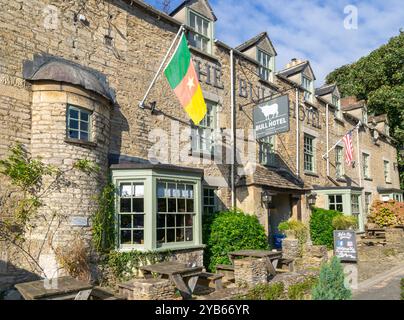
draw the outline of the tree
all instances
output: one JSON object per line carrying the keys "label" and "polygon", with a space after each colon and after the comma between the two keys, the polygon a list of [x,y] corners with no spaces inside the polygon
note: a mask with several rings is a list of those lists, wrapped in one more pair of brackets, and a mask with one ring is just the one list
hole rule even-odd
{"label": "tree", "polygon": [[[336,83],[343,97],[352,95],[362,99],[367,100],[369,112],[378,115],[386,113],[388,117],[391,129],[391,136],[397,141],[395,145],[399,151],[403,147],[404,135],[404,32],[400,31],[399,35],[390,39],[388,43],[375,50],[368,55],[351,64],[345,65],[331,72],[326,78],[326,83]],[[401,186],[404,189],[404,156],[398,152],[398,158]]]}

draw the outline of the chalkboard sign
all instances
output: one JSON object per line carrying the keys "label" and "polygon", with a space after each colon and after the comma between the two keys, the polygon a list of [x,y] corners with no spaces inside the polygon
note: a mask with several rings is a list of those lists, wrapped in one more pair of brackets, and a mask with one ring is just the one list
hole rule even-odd
{"label": "chalkboard sign", "polygon": [[355,231],[351,230],[334,230],[334,254],[342,261],[348,261],[357,262],[357,254],[356,235]]}

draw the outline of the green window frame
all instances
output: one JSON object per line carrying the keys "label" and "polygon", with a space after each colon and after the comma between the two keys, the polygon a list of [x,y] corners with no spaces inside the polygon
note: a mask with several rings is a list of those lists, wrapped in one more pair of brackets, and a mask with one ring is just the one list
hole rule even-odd
{"label": "green window frame", "polygon": [[257,60],[259,64],[259,74],[260,78],[267,81],[271,80],[272,76],[272,71],[270,67],[271,65],[271,59],[272,59],[271,55],[257,48]]}
{"label": "green window frame", "polygon": [[217,201],[216,192],[217,188],[208,187],[204,187],[203,190],[203,213],[206,214],[212,214],[216,212],[217,210]]}
{"label": "green window frame", "polygon": [[214,154],[215,136],[216,124],[217,120],[216,116],[217,112],[217,104],[210,101],[206,101],[207,111],[205,116],[197,127],[192,130],[192,150],[198,153]]}
{"label": "green window frame", "polygon": [[336,173],[336,177],[339,178],[343,177],[344,173],[343,156],[343,147],[337,146],[335,149],[335,163]]}
{"label": "green window frame", "polygon": [[144,206],[144,183],[140,181],[132,181],[128,182],[122,182],[119,184],[118,203],[118,215],[119,243],[121,246],[144,245],[144,217],[145,213]]}
{"label": "green window frame", "polygon": [[360,204],[359,206],[360,196],[357,194],[351,194],[351,214],[355,216],[359,216],[360,212]]}
{"label": "green window frame", "polygon": [[362,153],[362,168],[363,174],[365,179],[370,179],[370,172],[369,168],[370,162],[369,163],[370,155],[366,153]]}
{"label": "green window frame", "polygon": [[163,181],[159,181],[157,184],[157,244],[159,245],[176,243],[193,242],[194,236],[193,220],[196,213],[195,210],[195,201],[194,192],[195,188],[194,184],[185,182]]}
{"label": "green window frame", "polygon": [[311,136],[307,134],[304,134],[304,170],[307,172],[314,173],[315,171],[315,156],[314,149],[315,137]]}
{"label": "green window frame", "polygon": [[328,195],[328,209],[331,210],[335,210],[340,212],[344,212],[343,203],[343,195],[339,194],[332,194]]}
{"label": "green window frame", "polygon": [[67,130],[67,137],[71,139],[75,139],[85,141],[91,141],[91,122],[92,112],[74,105],[68,104],[67,109],[67,118],[66,122]]}
{"label": "green window frame", "polygon": [[188,39],[190,43],[193,47],[197,48],[207,53],[211,53],[212,33],[212,22],[198,14],[192,11],[189,11],[189,26],[193,29],[189,31]]}

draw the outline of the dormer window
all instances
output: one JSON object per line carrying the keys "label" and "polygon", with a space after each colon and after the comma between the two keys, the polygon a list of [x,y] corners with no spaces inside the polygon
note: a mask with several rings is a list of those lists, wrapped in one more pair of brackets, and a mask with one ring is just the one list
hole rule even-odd
{"label": "dormer window", "polygon": [[335,115],[337,119],[341,119],[342,118],[341,109],[340,98],[338,96],[334,95],[332,95],[332,104],[336,107],[336,111]]}
{"label": "dormer window", "polygon": [[306,101],[312,102],[313,90],[313,81],[311,80],[307,77],[303,75],[302,76],[302,85],[305,90],[304,95],[305,102]]}
{"label": "dormer window", "polygon": [[271,68],[273,67],[272,65],[271,56],[265,52],[259,49],[257,49],[257,59],[259,63],[259,75],[261,79],[268,81],[272,80],[272,72]]}
{"label": "dormer window", "polygon": [[211,53],[212,25],[211,27],[212,22],[198,14],[194,13],[193,11],[189,11],[189,26],[193,29],[189,33],[189,40],[190,44],[196,48],[208,53]]}

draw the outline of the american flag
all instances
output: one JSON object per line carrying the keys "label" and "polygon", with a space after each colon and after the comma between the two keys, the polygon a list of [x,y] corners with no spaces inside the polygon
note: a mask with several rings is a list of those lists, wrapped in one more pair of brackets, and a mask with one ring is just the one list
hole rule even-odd
{"label": "american flag", "polygon": [[343,141],[345,146],[345,160],[348,166],[350,166],[352,162],[353,158],[353,152],[352,135],[352,131],[350,131],[343,137]]}

